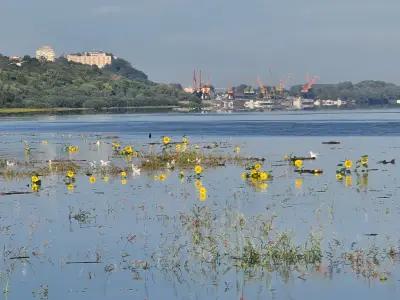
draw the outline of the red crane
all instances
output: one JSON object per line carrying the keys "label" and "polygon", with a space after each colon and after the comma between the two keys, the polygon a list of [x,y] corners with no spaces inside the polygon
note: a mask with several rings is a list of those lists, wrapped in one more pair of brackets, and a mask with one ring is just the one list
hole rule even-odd
{"label": "red crane", "polygon": [[307,81],[303,86],[301,92],[304,93],[308,93],[312,87],[314,86],[319,79],[319,77],[318,76],[314,76],[310,77],[307,74]]}

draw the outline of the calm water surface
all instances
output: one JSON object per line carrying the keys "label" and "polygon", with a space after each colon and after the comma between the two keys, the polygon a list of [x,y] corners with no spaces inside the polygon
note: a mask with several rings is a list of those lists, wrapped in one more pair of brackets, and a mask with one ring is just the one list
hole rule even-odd
{"label": "calm water surface", "polygon": [[[154,180],[155,173],[142,172],[140,176],[129,176],[125,185],[118,176],[104,181],[100,176],[93,185],[85,175],[79,175],[74,190],[68,190],[61,175],[44,176],[41,191],[32,194],[0,196],[0,285],[4,299],[322,299],[355,298],[366,299],[396,299],[400,291],[400,274],[396,257],[390,258],[379,255],[391,247],[399,250],[400,179],[397,165],[381,165],[377,161],[398,159],[400,147],[400,111],[362,111],[334,113],[292,113],[209,115],[188,115],[170,114],[8,117],[0,119],[0,159],[41,164],[50,159],[111,160],[116,166],[126,166],[124,159],[112,156],[111,141],[117,140],[143,151],[158,150],[160,145],[149,146],[149,142],[159,142],[162,135],[168,135],[178,141],[185,134],[201,148],[221,141],[220,147],[205,150],[215,154],[232,154],[235,147],[240,146],[242,156],[267,158],[264,167],[272,172],[274,178],[265,190],[256,190],[240,178],[244,168],[236,165],[206,169],[201,182],[208,190],[208,200],[200,203],[193,180],[188,176],[181,181],[176,170],[163,172],[168,176],[165,181]],[[222,225],[230,212],[247,220],[254,218],[274,218],[274,230],[290,232],[295,242],[302,244],[312,231],[321,237],[324,259],[321,268],[294,268],[284,273],[259,269],[247,271],[232,265],[211,265],[189,254],[193,236],[182,227],[182,217],[200,208],[207,208],[215,217],[215,232],[230,231]],[[340,254],[358,249],[375,250],[380,262],[376,271],[387,276],[368,277],[343,259]],[[367,180],[354,174],[345,182],[338,182],[335,177],[336,164],[345,159],[357,160],[363,154],[369,154],[370,164]],[[308,155],[309,151],[320,153],[317,160],[304,162],[307,168],[325,170],[322,176],[298,175],[282,160],[285,154]],[[0,192],[29,191],[30,178],[12,178],[0,176]],[[79,146],[81,151],[71,156],[63,149],[70,144]],[[80,220],[71,217],[82,211],[87,213],[87,218]],[[321,142],[339,140],[340,145],[326,145]],[[28,156],[23,149],[26,142],[32,149]],[[26,255],[28,259],[15,259]]]}

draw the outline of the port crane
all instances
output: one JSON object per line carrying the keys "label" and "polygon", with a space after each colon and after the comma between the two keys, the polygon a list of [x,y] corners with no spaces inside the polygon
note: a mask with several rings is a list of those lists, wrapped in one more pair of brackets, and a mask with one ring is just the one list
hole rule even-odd
{"label": "port crane", "polygon": [[310,77],[307,75],[306,79],[307,81],[303,86],[301,92],[304,94],[308,93],[311,89],[316,83],[319,79],[319,77],[318,76],[314,76]]}
{"label": "port crane", "polygon": [[268,87],[262,83],[261,79],[259,78],[261,77],[257,77],[257,83],[259,87],[260,91],[260,93],[263,99],[266,98],[268,98],[269,94],[268,96]]}

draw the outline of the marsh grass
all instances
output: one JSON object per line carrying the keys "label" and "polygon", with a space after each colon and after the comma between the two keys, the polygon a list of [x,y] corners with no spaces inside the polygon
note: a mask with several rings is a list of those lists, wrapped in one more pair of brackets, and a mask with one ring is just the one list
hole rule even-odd
{"label": "marsh grass", "polygon": [[[273,218],[268,219],[260,216],[247,219],[240,213],[227,210],[220,218],[207,207],[196,206],[190,214],[180,214],[181,230],[176,231],[177,236],[173,244],[169,245],[169,252],[164,249],[155,255],[162,268],[166,269],[170,268],[174,269],[177,265],[182,266],[191,266],[196,269],[196,265],[203,266],[207,264],[216,266],[221,265],[238,268],[244,270],[250,270],[260,268],[270,272],[277,271],[282,274],[286,274],[291,270],[296,268],[319,265],[323,257],[320,238],[313,234],[302,244],[296,244],[290,233],[273,230]],[[177,240],[181,243],[176,244]]]}
{"label": "marsh grass", "polygon": [[195,165],[200,164],[204,168],[212,168],[223,167],[230,164],[245,166],[252,162],[257,161],[257,158],[250,158],[242,157],[237,155],[206,153],[198,149],[190,149],[181,152],[168,150],[165,149],[160,152],[156,152],[140,153],[136,156],[125,156],[117,155],[114,157],[120,160],[125,160],[125,165],[119,166],[114,164],[104,167],[91,167],[88,161],[73,160],[47,161],[41,161],[29,162],[19,161],[15,162],[16,166],[11,168],[7,167],[6,160],[0,160],[0,175],[8,179],[15,179],[27,177],[34,175],[44,176],[55,175],[63,175],[69,170],[73,170],[76,174],[110,176],[118,176],[123,171],[127,172],[128,174],[132,172],[132,164],[136,165],[144,171],[155,172],[167,169],[192,169]]}

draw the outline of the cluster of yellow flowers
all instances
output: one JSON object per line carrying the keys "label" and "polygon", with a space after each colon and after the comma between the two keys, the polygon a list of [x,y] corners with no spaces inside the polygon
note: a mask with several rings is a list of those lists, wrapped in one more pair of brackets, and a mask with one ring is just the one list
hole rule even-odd
{"label": "cluster of yellow flowers", "polygon": [[195,186],[198,192],[199,198],[199,200],[203,202],[206,201],[207,197],[207,190],[203,185],[201,181],[202,180],[197,179],[195,182]]}
{"label": "cluster of yellow flowers", "polygon": [[41,186],[41,181],[38,175],[34,175],[31,177],[31,181],[32,185],[31,184],[32,191],[36,192],[39,191],[39,190]]}
{"label": "cluster of yellow flowers", "polygon": [[264,190],[268,188],[268,184],[265,182],[271,180],[272,178],[271,174],[263,170],[262,171],[262,166],[260,163],[256,163],[250,167],[248,172],[246,172],[242,173],[242,177],[243,179],[248,181],[249,183],[255,187],[260,190]]}
{"label": "cluster of yellow flowers", "polygon": [[[351,160],[346,159],[344,162],[337,165],[336,175],[336,179],[339,181],[343,181],[344,179],[345,185],[346,187],[350,187],[353,183],[351,173],[352,173],[353,163]],[[366,186],[368,183],[368,167],[369,159],[368,155],[363,155],[356,163],[355,171],[357,175],[357,177],[361,179],[360,180],[359,184],[362,186]],[[360,178],[359,173],[359,172],[360,168],[363,174]]]}
{"label": "cluster of yellow flowers", "polygon": [[128,145],[124,147],[120,152],[121,155],[130,156],[134,155],[135,153],[136,155],[136,152],[132,146]]}
{"label": "cluster of yellow flowers", "polygon": [[72,154],[73,153],[77,153],[79,151],[79,147],[78,146],[70,145],[68,146],[67,147],[67,151]]}
{"label": "cluster of yellow flowers", "polygon": [[242,178],[245,179],[255,179],[261,181],[266,181],[271,179],[271,175],[267,172],[262,170],[262,165],[259,163],[257,163],[250,167],[249,172],[245,172],[242,174]]}

